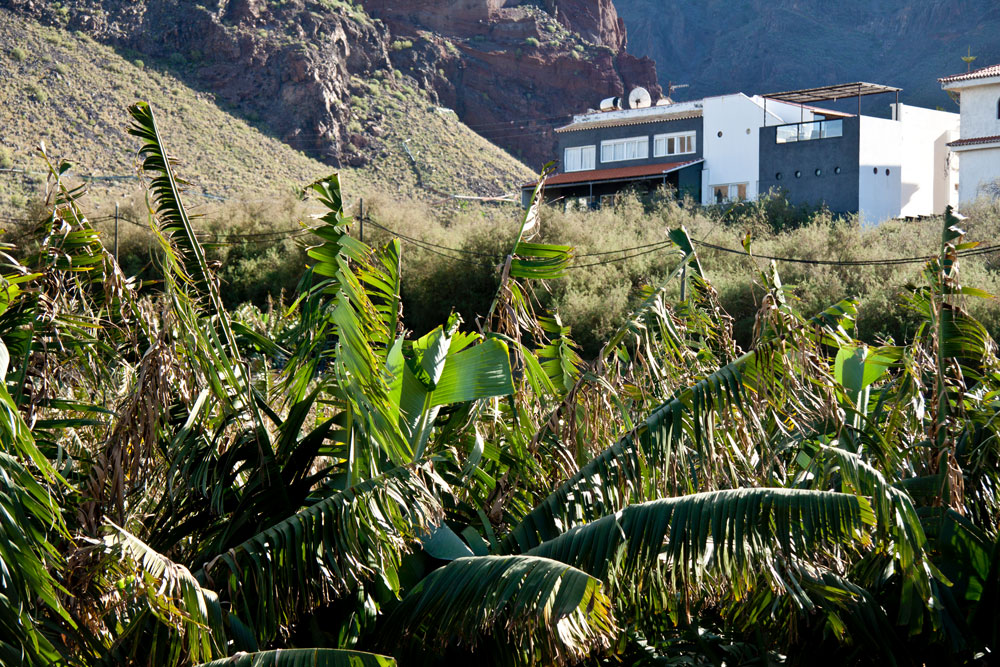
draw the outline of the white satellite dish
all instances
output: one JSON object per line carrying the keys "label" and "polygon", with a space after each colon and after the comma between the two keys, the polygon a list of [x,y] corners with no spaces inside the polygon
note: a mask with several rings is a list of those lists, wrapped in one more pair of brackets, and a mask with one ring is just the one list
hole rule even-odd
{"label": "white satellite dish", "polygon": [[644,87],[636,87],[629,93],[628,100],[628,107],[631,109],[647,108],[651,106],[652,102],[649,92]]}

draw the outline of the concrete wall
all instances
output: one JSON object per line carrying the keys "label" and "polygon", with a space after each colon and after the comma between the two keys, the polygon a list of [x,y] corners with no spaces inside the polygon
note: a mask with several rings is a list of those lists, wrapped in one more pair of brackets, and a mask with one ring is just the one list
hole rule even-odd
{"label": "concrete wall", "polygon": [[843,136],[778,144],[776,140],[776,126],[760,127],[759,134],[760,150],[759,189],[762,194],[773,188],[785,190],[791,202],[797,204],[819,205],[824,204],[837,213],[851,213],[859,210],[859,177],[858,164],[860,129],[859,118],[843,118]]}
{"label": "concrete wall", "polygon": [[901,166],[900,216],[919,216],[941,214],[947,205],[956,205],[957,201],[957,172],[952,168],[955,161],[949,160],[949,149],[947,143],[958,138],[959,122],[958,114],[900,104],[894,114],[900,120],[902,133],[900,162]]}
{"label": "concrete wall", "polygon": [[[703,130],[703,119],[699,117],[677,120],[565,132],[557,134],[558,144],[559,173],[563,173],[562,160],[565,148],[592,145],[596,146],[596,169],[600,169],[681,162],[702,158]],[[646,136],[649,143],[648,158],[605,163],[601,161],[600,143],[604,140],[620,139],[640,136]],[[695,152],[676,156],[654,157],[652,137],[657,134],[682,132],[696,130]]]}
{"label": "concrete wall", "polygon": [[858,162],[858,212],[862,225],[874,225],[888,219],[898,217],[901,211],[901,176],[903,131],[901,122],[861,115]]}
{"label": "concrete wall", "polygon": [[974,201],[981,195],[996,196],[995,192],[988,192],[988,186],[1000,181],[1000,148],[995,147],[974,149],[969,148],[953,155],[960,155],[959,205],[964,206]]}
{"label": "concrete wall", "polygon": [[998,103],[1000,103],[1000,83],[978,85],[974,82],[968,82],[969,87],[963,87],[959,89],[960,96],[961,134],[962,138],[973,138],[1000,135],[1000,119],[998,119]]}
{"label": "concrete wall", "polygon": [[759,129],[764,123],[763,109],[742,93],[709,98],[703,100],[704,140],[703,151],[705,162],[702,178],[702,204],[714,204],[712,186],[737,183],[748,183],[747,196],[751,200],[758,196],[757,184],[759,176]]}

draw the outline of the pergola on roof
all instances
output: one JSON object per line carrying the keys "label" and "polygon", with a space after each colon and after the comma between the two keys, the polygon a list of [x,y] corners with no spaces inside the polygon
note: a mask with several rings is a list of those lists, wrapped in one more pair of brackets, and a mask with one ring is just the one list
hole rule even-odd
{"label": "pergola on roof", "polygon": [[796,90],[764,95],[765,98],[793,103],[804,104],[823,101],[832,101],[847,98],[886,93],[898,93],[903,89],[894,87],[863,82],[854,82],[820,87]]}

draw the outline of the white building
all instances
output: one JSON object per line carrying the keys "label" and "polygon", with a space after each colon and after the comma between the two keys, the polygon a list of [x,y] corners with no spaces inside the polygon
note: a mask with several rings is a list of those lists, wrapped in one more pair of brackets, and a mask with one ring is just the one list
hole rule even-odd
{"label": "white building", "polygon": [[954,156],[959,157],[959,206],[966,205],[983,194],[997,195],[996,188],[1000,181],[1000,64],[960,74],[939,79],[943,89],[959,97],[961,121],[960,139],[949,144]]}
{"label": "white building", "polygon": [[[665,99],[653,105],[645,90],[632,91],[629,108],[623,109],[617,97],[602,101],[602,109],[576,115],[570,124],[557,128],[559,172],[546,180],[545,199],[596,206],[628,188],[649,191],[665,185],[705,206],[756,198],[774,188],[784,190],[793,204],[825,205],[834,213],[856,213],[869,225],[893,217],[939,214],[954,198],[954,174],[948,163],[948,142],[957,138],[959,115],[899,104],[899,89],[860,82],[760,96],[737,93],[678,103]],[[811,106],[813,102],[844,100],[861,96],[887,93],[897,95],[886,119]],[[522,201],[528,202],[534,183],[522,188]]]}

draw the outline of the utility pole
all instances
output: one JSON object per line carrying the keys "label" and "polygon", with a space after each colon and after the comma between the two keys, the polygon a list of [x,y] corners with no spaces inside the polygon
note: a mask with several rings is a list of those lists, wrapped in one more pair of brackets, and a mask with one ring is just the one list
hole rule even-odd
{"label": "utility pole", "polygon": [[363,244],[364,240],[364,207],[363,198],[359,198],[359,239]]}
{"label": "utility pole", "polygon": [[118,248],[119,230],[119,205],[117,201],[115,204],[115,216],[114,239],[114,256],[117,265],[119,256]]}

